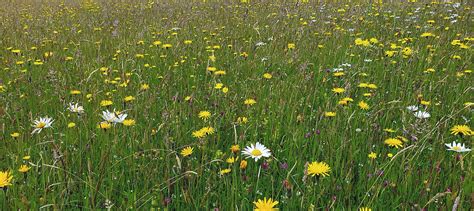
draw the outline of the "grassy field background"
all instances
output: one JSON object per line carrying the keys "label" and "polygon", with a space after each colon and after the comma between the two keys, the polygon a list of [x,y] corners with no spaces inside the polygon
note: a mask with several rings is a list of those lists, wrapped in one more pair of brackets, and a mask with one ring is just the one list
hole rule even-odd
{"label": "grassy field background", "polygon": [[[281,1],[194,1],[56,1],[11,0],[0,2],[0,171],[5,174],[0,176],[0,202],[2,210],[23,209],[89,209],[250,210],[257,207],[253,202],[266,197],[280,202],[274,207],[283,210],[355,210],[361,208],[381,210],[470,210],[473,202],[472,152],[450,151],[444,144],[455,141],[472,147],[473,91],[472,61],[473,27],[472,4],[417,2],[371,4],[362,2],[336,3]],[[240,152],[258,141],[271,151],[271,156],[253,160]],[[325,163],[331,168],[327,175],[310,176],[307,165],[316,161]],[[129,115],[123,123],[106,123],[100,115],[106,110]],[[50,128],[34,124],[34,120],[47,116],[55,120]],[[430,114],[426,119],[406,108],[411,104]],[[82,114],[73,113],[67,108],[72,101],[85,109]],[[463,133],[453,134],[456,125],[464,125]],[[181,152],[187,147],[193,148],[192,154]],[[42,128],[40,133],[31,133],[37,127]],[[392,146],[385,142],[399,140]]]}

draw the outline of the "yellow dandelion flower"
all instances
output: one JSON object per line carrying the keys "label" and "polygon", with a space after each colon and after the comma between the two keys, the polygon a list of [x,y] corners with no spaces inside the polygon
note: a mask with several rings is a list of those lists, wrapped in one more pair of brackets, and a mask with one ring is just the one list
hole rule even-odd
{"label": "yellow dandelion flower", "polygon": [[398,149],[399,147],[403,147],[403,142],[400,140],[396,138],[389,138],[385,140],[384,143],[391,147],[394,147]]}
{"label": "yellow dandelion flower", "polygon": [[8,186],[12,185],[11,182],[13,178],[13,176],[12,176],[10,171],[0,171],[0,188],[4,188]]}
{"label": "yellow dandelion flower", "polygon": [[241,169],[246,169],[247,165],[248,164],[246,160],[241,160],[239,167]]}
{"label": "yellow dandelion flower", "polygon": [[263,78],[267,79],[271,79],[272,77],[273,76],[269,73],[264,73],[263,76]]}
{"label": "yellow dandelion flower", "polygon": [[109,106],[113,104],[113,101],[109,100],[103,100],[100,102],[100,106],[104,107]]}
{"label": "yellow dandelion flower", "polygon": [[337,94],[339,94],[345,92],[345,89],[343,88],[335,87],[337,88],[333,88],[332,91]]}
{"label": "yellow dandelion flower", "polygon": [[464,135],[469,136],[473,134],[473,132],[470,128],[469,126],[465,125],[456,125],[450,129],[451,133],[451,134],[456,135],[461,134],[459,135]]}
{"label": "yellow dandelion flower", "polygon": [[121,123],[125,126],[134,126],[136,123],[137,122],[133,119],[126,119]]}
{"label": "yellow dandelion flower", "polygon": [[133,96],[127,96],[124,98],[124,102],[130,102],[135,100],[136,98]]}
{"label": "yellow dandelion flower", "polygon": [[372,153],[369,153],[368,157],[371,159],[376,159],[377,158],[377,154],[374,152],[370,152]]}
{"label": "yellow dandelion flower", "polygon": [[181,149],[183,150],[179,153],[184,157],[190,156],[193,152],[193,148],[189,146],[183,149]]}
{"label": "yellow dandelion flower", "polygon": [[315,162],[310,163],[307,168],[308,175],[315,176],[321,176],[326,177],[324,176],[329,176],[330,168],[328,164],[324,162],[319,162],[315,161]]}
{"label": "yellow dandelion flower", "polygon": [[9,135],[13,138],[18,138],[20,135],[20,133],[16,132],[14,132]]}
{"label": "yellow dandelion flower", "polygon": [[31,168],[29,166],[25,165],[21,165],[19,169],[18,170],[19,172],[24,173],[28,172]]}
{"label": "yellow dandelion flower", "polygon": [[325,112],[324,115],[326,117],[335,117],[336,116],[336,112]]}
{"label": "yellow dandelion flower", "polygon": [[279,209],[277,208],[273,208],[280,202],[276,201],[275,201],[271,198],[270,198],[267,200],[265,196],[264,199],[258,199],[258,200],[253,202],[255,206],[254,211],[276,211]]}
{"label": "yellow dandelion flower", "polygon": [[220,175],[224,175],[230,173],[231,171],[231,169],[229,168],[225,169],[224,169],[219,172]]}
{"label": "yellow dandelion flower", "polygon": [[208,111],[200,111],[198,115],[198,117],[204,120],[206,120],[210,118],[211,117],[211,113]]}
{"label": "yellow dandelion flower", "polygon": [[73,122],[69,122],[71,123],[68,123],[67,127],[70,128],[72,128],[76,126],[77,125]]}
{"label": "yellow dandelion flower", "polygon": [[368,104],[366,102],[362,101],[361,100],[358,104],[359,107],[364,110],[368,110],[370,108]]}
{"label": "yellow dandelion flower", "polygon": [[250,106],[255,104],[257,102],[253,99],[246,99],[244,102],[245,105],[249,105]]}

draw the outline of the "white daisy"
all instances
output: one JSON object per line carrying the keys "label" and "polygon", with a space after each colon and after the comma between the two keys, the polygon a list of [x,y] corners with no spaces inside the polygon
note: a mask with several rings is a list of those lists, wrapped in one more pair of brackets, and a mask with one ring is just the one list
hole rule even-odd
{"label": "white daisy", "polygon": [[39,120],[37,119],[33,121],[33,125],[31,126],[35,129],[32,132],[32,134],[37,133],[39,134],[44,128],[48,128],[52,127],[52,123],[55,121],[51,118],[47,117],[41,117]]}
{"label": "white daisy", "polygon": [[430,117],[430,114],[428,112],[424,111],[418,111],[414,113],[414,116],[417,118],[421,119],[425,119]]}
{"label": "white daisy", "polygon": [[127,116],[127,114],[123,114],[118,112],[115,112],[115,110],[112,112],[111,112],[107,110],[105,111],[103,111],[101,117],[106,121],[110,123],[122,123],[124,121]]}
{"label": "white daisy", "polygon": [[448,149],[447,150],[459,152],[468,152],[472,150],[470,149],[465,147],[465,145],[460,143],[456,143],[454,140],[451,144],[446,144],[444,145],[448,147]]}
{"label": "white daisy", "polygon": [[246,155],[248,159],[250,157],[256,161],[262,157],[270,157],[271,155],[271,153],[269,149],[268,149],[263,145],[258,142],[254,145],[255,144],[251,144],[251,146],[247,146],[243,151],[242,154]]}
{"label": "white daisy", "polygon": [[414,105],[412,105],[405,108],[409,109],[407,110],[414,112],[418,110],[418,106]]}
{"label": "white daisy", "polygon": [[69,103],[69,105],[67,109],[72,112],[75,113],[81,114],[85,112],[84,111],[83,106],[81,106],[77,103],[73,104],[75,103]]}

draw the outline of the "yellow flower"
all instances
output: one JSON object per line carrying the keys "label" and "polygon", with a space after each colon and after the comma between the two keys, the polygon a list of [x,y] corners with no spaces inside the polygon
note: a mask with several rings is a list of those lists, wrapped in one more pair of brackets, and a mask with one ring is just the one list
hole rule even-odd
{"label": "yellow flower", "polygon": [[390,159],[391,157],[392,159],[393,155],[392,153],[388,153],[387,155]]}
{"label": "yellow flower", "polygon": [[346,74],[343,72],[335,72],[334,74],[333,72],[333,76],[338,77],[343,76]]}
{"label": "yellow flower", "polygon": [[126,126],[132,126],[136,124],[134,123],[136,123],[134,119],[126,119],[121,123]]}
{"label": "yellow flower", "polygon": [[12,176],[10,171],[0,171],[0,188],[4,188],[8,186],[12,185],[11,182],[13,178],[13,176]]}
{"label": "yellow flower", "polygon": [[68,123],[67,127],[70,128],[72,128],[76,126],[77,125],[73,122],[69,122],[71,123]]}
{"label": "yellow flower", "polygon": [[371,38],[369,39],[370,43],[375,44],[379,43],[378,39],[375,38]]}
{"label": "yellow flower", "polygon": [[227,73],[225,71],[221,70],[217,71],[216,72],[215,70],[214,75],[224,75]]}
{"label": "yellow flower", "polygon": [[245,105],[249,105],[250,106],[255,104],[257,102],[253,99],[246,99],[244,102]]}
{"label": "yellow flower", "polygon": [[335,87],[337,88],[333,88],[332,91],[337,94],[338,94],[342,93],[346,90],[343,88]]}
{"label": "yellow flower", "polygon": [[124,102],[130,102],[135,100],[135,97],[131,96],[128,96],[124,98]]}
{"label": "yellow flower", "polygon": [[393,57],[396,52],[397,54],[397,51],[385,51],[385,56],[388,57]]}
{"label": "yellow flower", "polygon": [[222,87],[222,91],[224,94],[228,92],[229,91],[228,87],[224,87],[223,89]]}
{"label": "yellow flower", "polygon": [[394,147],[398,149],[399,147],[403,147],[403,142],[401,140],[394,138],[389,138],[387,139],[383,142],[391,147]]}
{"label": "yellow flower", "polygon": [[368,84],[367,88],[372,89],[377,89],[378,87],[374,84]]}
{"label": "yellow flower", "polygon": [[372,209],[368,207],[362,207],[358,209],[360,210],[358,211],[372,211]]}
{"label": "yellow flower", "polygon": [[406,57],[411,56],[413,54],[413,50],[409,47],[405,47],[402,51],[402,52],[405,58]]}
{"label": "yellow flower", "polygon": [[434,34],[433,34],[429,32],[426,32],[422,34],[421,33],[421,37],[427,38],[428,37],[434,37]]}
{"label": "yellow flower", "polygon": [[425,101],[423,100],[419,103],[422,105],[429,106],[431,104],[430,101]]}
{"label": "yellow flower", "polygon": [[185,39],[184,44],[191,44],[192,42],[192,40],[186,40]]}
{"label": "yellow flower", "polygon": [[105,121],[100,123],[99,124],[97,127],[98,128],[106,130],[110,128],[111,128],[111,124],[109,122]]}
{"label": "yellow flower", "polygon": [[232,145],[230,149],[233,153],[236,153],[240,151],[240,146],[238,145]]}
{"label": "yellow flower", "polygon": [[397,131],[396,130],[389,128],[385,128],[384,131],[389,133],[393,133]]}
{"label": "yellow flower", "polygon": [[215,131],[213,127],[203,127],[201,130],[207,135],[213,134]]}
{"label": "yellow flower", "polygon": [[272,77],[273,76],[269,73],[264,73],[263,76],[265,79],[271,79]]}
{"label": "yellow flower", "polygon": [[370,108],[368,104],[366,102],[362,101],[361,100],[358,104],[359,107],[364,110],[368,110]]}
{"label": "yellow flower", "polygon": [[237,119],[237,123],[242,124],[246,124],[248,122],[248,118],[246,117],[238,117]]}
{"label": "yellow flower", "polygon": [[231,171],[231,169],[227,168],[228,169],[224,169],[220,171],[220,175],[224,175],[230,173]]}
{"label": "yellow flower", "polygon": [[336,116],[336,113],[334,112],[325,112],[324,115],[326,117],[332,117]]}
{"label": "yellow flower", "polygon": [[324,176],[329,176],[330,168],[328,164],[324,162],[313,162],[309,164],[307,169],[308,175],[315,176],[321,176],[326,177]]}
{"label": "yellow flower", "polygon": [[72,95],[77,95],[81,94],[81,91],[77,90],[71,90],[70,93]]}
{"label": "yellow flower", "polygon": [[473,131],[471,130],[469,126],[465,125],[455,125],[455,126],[451,128],[451,134],[455,135],[462,134],[460,135],[465,135],[469,136],[473,134]]}
{"label": "yellow flower", "polygon": [[372,159],[376,159],[377,158],[377,154],[374,152],[372,152],[367,156]]}
{"label": "yellow flower", "polygon": [[280,202],[276,201],[275,201],[271,198],[270,198],[267,200],[265,196],[263,200],[259,199],[258,200],[253,202],[255,206],[254,211],[275,211],[279,209],[275,208],[274,207]]}
{"label": "yellow flower", "polygon": [[101,106],[104,107],[112,105],[114,103],[110,100],[102,100],[100,103]]}
{"label": "yellow flower", "polygon": [[151,87],[147,84],[142,84],[140,88],[140,89],[144,91],[145,90],[147,90]]}
{"label": "yellow flower", "polygon": [[24,173],[28,172],[31,168],[26,165],[21,165],[19,169],[18,170],[19,172]]}
{"label": "yellow flower", "polygon": [[211,114],[209,111],[200,111],[198,115],[199,117],[200,118],[204,120],[206,120],[210,118]]}
{"label": "yellow flower", "polygon": [[288,43],[288,46],[287,44],[288,49],[295,49],[296,45],[293,43]]}
{"label": "yellow flower", "polygon": [[15,132],[10,134],[12,138],[17,138],[21,135],[19,134],[21,133]]}
{"label": "yellow flower", "polygon": [[197,130],[197,131],[192,132],[192,136],[196,138],[203,138],[207,135],[206,134],[205,132],[201,130]]}
{"label": "yellow flower", "polygon": [[216,89],[221,89],[223,87],[223,83],[216,83],[214,87]]}
{"label": "yellow flower", "polygon": [[238,157],[230,157],[226,159],[226,161],[228,164],[232,164],[238,160],[240,158]]}
{"label": "yellow flower", "polygon": [[179,153],[184,157],[190,156],[193,152],[193,148],[188,146],[189,147],[187,147],[183,149],[181,149],[183,150]]}
{"label": "yellow flower", "polygon": [[240,169],[246,169],[247,165],[247,161],[245,160],[241,160],[240,165],[239,164]]}

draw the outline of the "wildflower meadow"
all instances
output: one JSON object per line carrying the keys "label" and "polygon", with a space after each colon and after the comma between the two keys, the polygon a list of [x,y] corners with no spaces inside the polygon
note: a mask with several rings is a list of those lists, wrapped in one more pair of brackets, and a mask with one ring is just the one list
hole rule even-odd
{"label": "wildflower meadow", "polygon": [[473,70],[474,18],[472,1],[439,1],[405,0],[395,1],[245,0],[1,0],[0,5],[0,174],[0,210],[263,210],[474,210],[473,142],[474,103]]}

